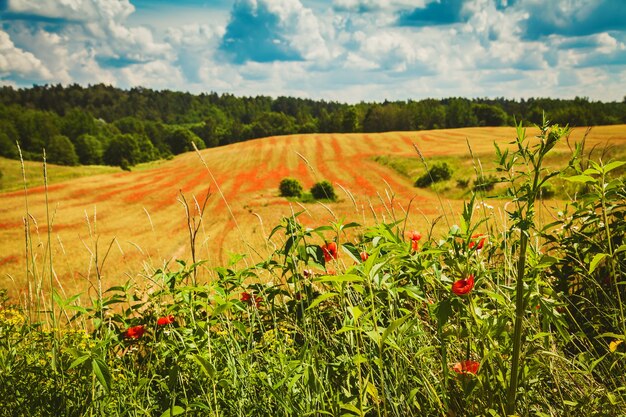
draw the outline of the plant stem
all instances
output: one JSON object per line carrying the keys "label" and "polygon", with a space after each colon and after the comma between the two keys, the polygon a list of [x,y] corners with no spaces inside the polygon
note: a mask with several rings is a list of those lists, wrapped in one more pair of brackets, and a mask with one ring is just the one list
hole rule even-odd
{"label": "plant stem", "polygon": [[525,312],[524,305],[524,283],[523,279],[525,270],[526,252],[528,241],[528,233],[522,230],[520,240],[520,254],[517,266],[516,299],[516,315],[513,339],[513,353],[510,380],[506,403],[506,414],[509,415],[513,414],[515,410],[515,404],[519,375],[519,363],[521,348],[521,342],[523,317]]}

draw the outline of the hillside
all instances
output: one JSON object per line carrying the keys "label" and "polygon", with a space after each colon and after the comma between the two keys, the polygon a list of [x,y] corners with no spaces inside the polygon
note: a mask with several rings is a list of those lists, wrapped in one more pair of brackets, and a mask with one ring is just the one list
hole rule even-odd
{"label": "hillside", "polygon": [[[246,253],[248,263],[259,262],[269,249],[266,237],[281,217],[304,210],[300,220],[308,225],[326,224],[335,217],[367,224],[380,220],[402,219],[410,206],[407,228],[423,228],[442,214],[442,206],[455,215],[440,219],[441,226],[457,221],[461,200],[449,200],[442,204],[433,191],[413,187],[414,180],[374,160],[377,155],[403,159],[412,158],[417,169],[422,165],[412,144],[417,145],[428,162],[444,156],[458,163],[454,168],[473,167],[467,143],[487,171],[493,158],[493,141],[505,146],[515,137],[514,128],[476,128],[377,134],[320,134],[271,137],[200,151],[208,170],[195,152],[186,153],[142,170],[94,175],[58,182],[60,172],[58,166],[48,165],[50,215],[53,219],[51,241],[56,278],[67,293],[93,288],[96,272],[94,262],[96,255],[106,284],[122,283],[144,271],[148,277],[151,271],[177,259],[190,261],[189,240],[184,208],[180,201],[180,191],[192,206],[194,196],[200,204],[210,190],[204,221],[197,237],[198,259],[207,259],[208,265],[225,264],[232,253]],[[0,287],[15,292],[27,291],[24,257],[24,216],[26,211],[23,190],[1,193],[0,214]],[[296,177],[307,188],[319,180],[329,179],[334,185],[341,201],[328,204],[311,203],[303,205],[278,196],[277,185],[286,176]],[[44,187],[38,186],[27,190],[33,251],[38,272],[46,270],[47,225]],[[626,144],[626,125],[595,127],[588,138],[588,149],[613,144],[622,149]],[[585,128],[574,129],[570,142],[579,141],[585,133]],[[567,143],[561,143],[563,156],[567,150]],[[502,201],[489,203],[498,209]],[[443,189],[442,198],[452,194]]]}

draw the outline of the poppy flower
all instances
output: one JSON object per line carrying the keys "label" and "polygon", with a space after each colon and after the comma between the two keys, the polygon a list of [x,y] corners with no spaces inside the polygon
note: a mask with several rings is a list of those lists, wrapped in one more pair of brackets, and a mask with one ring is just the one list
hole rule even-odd
{"label": "poppy flower", "polygon": [[482,249],[485,243],[487,238],[482,234],[475,234],[470,238],[472,239],[469,244],[469,248],[478,250]]}
{"label": "poppy flower", "polygon": [[415,242],[420,240],[422,236],[420,232],[416,231],[412,231],[408,233],[409,239]]}
{"label": "poppy flower", "polygon": [[368,259],[369,255],[366,251],[362,251],[360,254],[360,257],[363,262],[364,262]]}
{"label": "poppy flower", "polygon": [[419,249],[419,245],[418,240],[412,240],[412,242],[411,247],[413,251],[418,251]]}
{"label": "poppy flower", "polygon": [[459,374],[477,374],[480,365],[479,362],[471,360],[466,360],[457,363],[453,365],[453,370]]}
{"label": "poppy flower", "polygon": [[172,324],[174,323],[175,319],[173,315],[169,315],[167,316],[158,318],[157,323],[158,326],[162,326]]}
{"label": "poppy flower", "polygon": [[460,296],[468,294],[472,290],[474,286],[474,276],[470,274],[467,278],[461,279],[454,282],[451,289],[453,293]]}
{"label": "poppy flower", "polygon": [[325,262],[330,262],[332,258],[333,259],[338,259],[337,246],[336,242],[330,242],[321,246],[322,251],[324,256]]}
{"label": "poppy flower", "polygon": [[253,305],[253,304],[257,307],[259,307],[262,300],[263,299],[259,296],[254,296],[248,292],[244,292],[243,294],[242,292],[241,299],[240,297],[241,302],[251,305]]}
{"label": "poppy flower", "polygon": [[128,328],[124,334],[125,337],[131,339],[138,339],[142,337],[145,331],[145,329],[143,325],[139,325]]}

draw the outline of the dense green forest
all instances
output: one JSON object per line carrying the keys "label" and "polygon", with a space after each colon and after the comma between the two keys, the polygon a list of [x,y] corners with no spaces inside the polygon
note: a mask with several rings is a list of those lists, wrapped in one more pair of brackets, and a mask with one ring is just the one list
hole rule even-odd
{"label": "dense green forest", "polygon": [[583,126],[626,123],[626,101],[605,103],[582,98],[570,100],[543,98],[526,100],[449,98],[350,104],[289,97],[237,97],[231,94],[197,94],[136,88],[125,90],[101,84],[85,87],[75,85],[48,85],[22,89],[5,86],[0,88],[0,156],[18,158],[16,143],[20,144],[25,159],[39,160],[45,147],[48,162],[67,165],[86,164],[118,165],[126,168],[138,163],[167,157],[191,150],[193,141],[199,148],[213,147],[265,136],[301,133],[334,133],[401,131],[463,127],[512,125],[517,120],[541,124],[543,112],[555,123]]}

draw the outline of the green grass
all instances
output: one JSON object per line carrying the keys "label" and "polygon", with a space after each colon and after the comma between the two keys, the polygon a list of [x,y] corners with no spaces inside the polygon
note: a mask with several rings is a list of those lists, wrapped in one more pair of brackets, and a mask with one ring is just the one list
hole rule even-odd
{"label": "green grass", "polygon": [[[63,166],[50,164],[47,171],[55,173],[49,176],[48,183],[53,184],[87,176],[115,173],[123,171],[118,167],[98,165]],[[0,192],[12,191],[22,189],[24,185],[21,162],[18,160],[14,160],[0,157],[0,171],[3,175],[0,179]],[[43,185],[43,162],[24,161],[24,169],[28,187],[34,187]],[[165,161],[161,160],[144,163],[131,167],[132,171],[139,171],[153,168],[160,165]]]}

